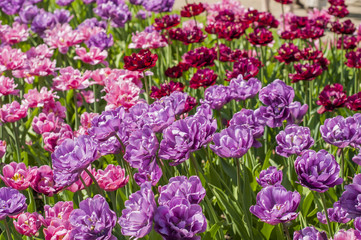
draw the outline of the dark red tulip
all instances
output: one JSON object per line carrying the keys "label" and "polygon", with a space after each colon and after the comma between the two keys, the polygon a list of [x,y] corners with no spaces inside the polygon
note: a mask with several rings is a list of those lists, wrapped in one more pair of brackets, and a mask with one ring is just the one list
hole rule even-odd
{"label": "dark red tulip", "polygon": [[159,30],[169,29],[176,26],[180,23],[180,16],[176,14],[171,14],[173,15],[166,15],[161,18],[156,18],[154,24],[153,22],[153,26],[156,30],[160,31]]}
{"label": "dark red tulip", "polygon": [[197,4],[193,3],[195,4],[188,4],[182,8],[181,12],[181,16],[184,17],[191,17],[196,16],[200,14],[206,10],[203,4],[201,3]]}
{"label": "dark red tulip", "polygon": [[172,92],[177,91],[183,91],[184,87],[185,87],[182,83],[178,82],[170,81],[169,83],[165,83],[160,85],[160,88],[156,87],[157,86],[152,86],[151,90],[150,97],[154,99],[159,99],[165,96],[169,96]]}
{"label": "dark red tulip", "polygon": [[158,54],[153,54],[147,49],[143,49],[138,53],[134,53],[130,56],[125,56],[124,59],[124,68],[131,71],[143,71],[150,68],[154,67],[156,63],[158,58]]}
{"label": "dark red tulip", "polygon": [[347,96],[345,91],[343,91],[343,86],[340,84],[336,83],[332,85],[327,85],[322,91],[319,96],[319,100],[315,103],[317,103],[317,105],[323,106],[317,111],[320,115],[327,111],[331,112],[335,109],[338,108],[343,107],[347,100]]}
{"label": "dark red tulip", "polygon": [[289,76],[293,83],[300,81],[309,81],[314,80],[317,76],[321,75],[323,71],[321,66],[318,64],[307,64],[309,63],[303,64],[299,63],[294,65],[296,72],[295,74],[289,74]]}
{"label": "dark red tulip", "polygon": [[213,70],[206,68],[204,69],[198,69],[197,71],[193,76],[190,81],[190,87],[194,89],[199,89],[197,88],[203,87],[205,88],[209,86],[214,85],[218,76],[214,72]]}

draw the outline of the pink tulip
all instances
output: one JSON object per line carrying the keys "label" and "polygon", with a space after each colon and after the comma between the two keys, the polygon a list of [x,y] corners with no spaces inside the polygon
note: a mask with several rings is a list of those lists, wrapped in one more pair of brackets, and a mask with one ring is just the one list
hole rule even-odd
{"label": "pink tulip", "polygon": [[[67,188],[67,190],[68,190],[75,193],[76,192],[85,189],[84,185],[83,184],[80,179],[79,179]],[[86,186],[90,186],[92,183],[93,182],[90,176],[84,171],[81,174],[82,179],[83,179]],[[88,167],[88,169],[94,176],[96,173],[96,171],[90,167]]]}
{"label": "pink tulip", "polygon": [[53,172],[51,168],[47,165],[44,165],[39,167],[34,167],[30,169],[30,174],[31,176],[30,181],[30,185],[35,191],[43,194],[47,196],[52,196],[56,193],[61,190],[61,189],[55,186],[55,183],[53,179]]}
{"label": "pink tulip", "polygon": [[5,123],[10,122],[15,122],[27,116],[27,106],[23,105],[21,105],[16,101],[15,101],[10,104],[5,104],[0,110],[0,120]]}
{"label": "pink tulip", "polygon": [[43,223],[46,227],[51,225],[52,221],[57,220],[64,221],[68,221],[71,211],[72,213],[73,207],[73,202],[69,201],[65,202],[59,201],[61,202],[58,202],[52,207],[48,205],[45,205],[44,208],[45,218],[43,219]]}
{"label": "pink tulip", "polygon": [[164,47],[168,45],[167,41],[158,31],[148,32],[144,31],[142,32],[138,32],[135,34],[133,33],[132,39],[132,43],[129,44],[129,48],[134,49],[154,49]]}
{"label": "pink tulip", "polygon": [[0,140],[0,159],[4,156],[6,152],[6,148],[7,146],[6,141]]}
{"label": "pink tulip", "polygon": [[59,74],[60,72],[60,75],[54,78],[53,81],[53,86],[55,90],[66,91],[66,90],[75,89],[84,89],[90,86],[91,85],[88,79],[89,79],[91,75],[91,71],[85,71],[85,73],[81,74],[79,70],[74,68],[70,66],[68,66],[68,67],[60,69]]}
{"label": "pink tulip", "polygon": [[19,22],[14,22],[12,26],[13,27],[8,26],[7,25],[2,33],[1,38],[1,39],[3,43],[6,43],[12,45],[21,42],[26,41],[29,36],[29,30],[27,26],[28,25],[17,23]]}
{"label": "pink tulip", "polygon": [[54,115],[54,113],[47,114],[43,113],[40,113],[39,116],[35,116],[32,123],[32,127],[35,132],[39,134],[42,134],[46,132],[52,132],[56,130],[57,128],[61,128],[60,127],[59,121],[61,124],[62,120]]}
{"label": "pink tulip", "polygon": [[33,213],[26,212],[21,214],[17,217],[17,222],[15,219],[13,222],[15,228],[21,235],[30,236],[38,236],[38,231],[42,225],[40,220],[39,218],[39,214],[35,212]]}
{"label": "pink tulip", "polygon": [[84,47],[79,47],[81,48],[76,48],[76,54],[79,56],[74,57],[74,59],[78,59],[82,61],[91,65],[95,65],[101,63],[102,63],[106,65],[108,64],[104,61],[108,55],[107,51],[106,50],[100,51],[102,50],[96,47],[91,47],[88,53]]}
{"label": "pink tulip", "polygon": [[0,72],[7,70],[14,70],[22,68],[24,66],[26,59],[26,54],[24,53],[19,49],[12,49],[10,46],[6,45],[7,46],[0,47]]}
{"label": "pink tulip", "polygon": [[44,105],[43,109],[43,113],[47,114],[52,113],[56,114],[54,115],[58,117],[59,117],[63,119],[66,118],[66,113],[65,115],[66,109],[64,106],[62,106],[60,102],[51,102],[51,101]]}
{"label": "pink tulip", "polygon": [[125,170],[123,169],[119,166],[114,166],[113,164],[109,164],[105,169],[104,171],[100,169],[98,170],[96,175],[95,177],[100,187],[106,191],[114,191],[118,189],[119,188],[123,187],[128,183],[129,177],[129,176],[125,177]]}
{"label": "pink tulip", "polygon": [[16,95],[20,92],[16,88],[18,85],[13,82],[15,81],[11,78],[6,77],[2,75],[0,77],[0,97],[10,95]]}
{"label": "pink tulip", "polygon": [[53,90],[49,90],[45,87],[42,87],[40,91],[40,92],[36,89],[30,89],[27,94],[24,94],[24,97],[23,104],[28,106],[30,108],[42,107],[47,104],[54,101],[59,98]]}
{"label": "pink tulip", "polygon": [[6,186],[11,187],[18,190],[24,190],[28,188],[30,184],[29,180],[30,180],[31,177],[29,169],[27,169],[26,164],[22,163],[11,162],[11,163],[4,166],[2,171],[3,175],[0,175],[1,180],[5,183]]}
{"label": "pink tulip", "polygon": [[353,229],[350,229],[346,231],[343,229],[342,229],[334,235],[334,240],[357,240],[361,239],[361,233]]}
{"label": "pink tulip", "polygon": [[45,240],[70,240],[71,225],[70,225],[69,221],[62,222],[60,221],[53,221],[49,227],[43,229],[44,237],[45,235]]}

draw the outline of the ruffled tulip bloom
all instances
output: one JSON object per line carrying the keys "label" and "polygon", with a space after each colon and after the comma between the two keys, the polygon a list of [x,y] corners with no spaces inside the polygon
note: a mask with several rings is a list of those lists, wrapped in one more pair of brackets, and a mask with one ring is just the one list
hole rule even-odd
{"label": "ruffled tulip bloom", "polygon": [[6,186],[11,187],[18,190],[23,190],[27,189],[30,185],[29,181],[31,176],[29,171],[24,163],[20,163],[12,162],[11,163],[4,166],[2,170],[3,175],[0,175],[1,180],[5,183]]}
{"label": "ruffled tulip bloom", "polygon": [[180,16],[176,14],[172,14],[170,15],[166,15],[161,18],[155,18],[152,26],[158,31],[163,30],[168,30],[176,26],[180,23]]}
{"label": "ruffled tulip bloom", "polygon": [[355,229],[356,230],[358,230],[356,231],[361,232],[361,217],[357,217],[357,219],[356,217],[353,224]]}
{"label": "ruffled tulip bloom", "polygon": [[14,79],[13,78],[9,78],[2,75],[0,77],[0,97],[10,95],[17,95],[19,92],[19,90],[15,88],[18,86],[18,85],[14,83]]}
{"label": "ruffled tulip bloom", "polygon": [[195,26],[191,28],[182,28],[170,29],[169,31],[169,35],[170,39],[180,41],[186,45],[188,45],[194,43],[199,43],[204,41],[204,39],[208,36],[197,26]]}
{"label": "ruffled tulip bloom", "polygon": [[42,221],[45,227],[46,226],[47,227],[53,224],[54,221],[60,221],[64,222],[69,220],[70,215],[73,210],[73,203],[72,201],[62,202],[64,201],[59,201],[52,207],[48,205],[45,205],[44,208],[45,217]]}
{"label": "ruffled tulip bloom", "polygon": [[50,105],[51,103],[56,102],[54,101],[60,97],[52,90],[48,90],[47,87],[42,87],[40,91],[36,89],[30,89],[27,94],[24,94],[24,99],[22,103],[30,108],[43,107],[46,105]]}
{"label": "ruffled tulip bloom", "polygon": [[309,105],[305,104],[301,106],[301,103],[296,101],[290,104],[288,108],[290,112],[290,115],[286,122],[289,124],[298,124],[302,122],[303,120],[303,118],[306,114],[308,110],[308,106]]}
{"label": "ruffled tulip bloom", "polygon": [[210,66],[214,66],[214,61],[217,57],[217,55],[216,51],[212,48],[203,47],[199,47],[186,53],[182,56],[183,62],[194,68],[198,68]]}
{"label": "ruffled tulip bloom", "polygon": [[361,48],[359,48],[355,51],[351,51],[345,54],[347,60],[346,65],[351,68],[361,68]]}
{"label": "ruffled tulip bloom", "polygon": [[173,166],[180,164],[185,161],[189,158],[191,153],[199,149],[210,142],[214,133],[217,128],[217,124],[215,119],[210,119],[205,116],[195,114],[197,115],[191,117],[187,117],[186,119],[181,119],[175,122],[168,127],[163,131],[163,139],[160,144],[160,149],[158,155],[161,159],[175,160],[169,164]]}
{"label": "ruffled tulip bloom", "polygon": [[[358,44],[357,38],[353,36],[344,36],[343,42],[342,44],[342,35],[337,41],[337,49],[342,49],[342,48],[346,50],[351,50],[357,47],[357,42]],[[343,47],[342,45],[343,44]]]}
{"label": "ruffled tulip bloom", "polygon": [[181,16],[184,17],[188,17],[188,18],[199,15],[200,14],[206,10],[206,9],[202,3],[198,3],[200,4],[188,4],[182,8],[181,12]]}
{"label": "ruffled tulip bloom", "polygon": [[24,105],[20,105],[17,101],[13,101],[12,103],[3,105],[1,109],[0,107],[0,120],[4,123],[12,122],[16,122],[21,119],[26,117],[27,115],[27,113],[28,107]]}
{"label": "ruffled tulip bloom", "polygon": [[341,198],[339,199],[341,207],[346,210],[348,214],[347,217],[353,218],[354,219],[357,217],[361,217],[361,211],[360,207],[361,201],[358,196],[361,194],[361,174],[357,174],[353,179],[353,183],[345,186],[345,190],[342,194]]}
{"label": "ruffled tulip bloom", "polygon": [[169,179],[169,183],[167,185],[158,187],[159,195],[158,201],[159,205],[165,206],[169,206],[170,203],[173,198],[183,198],[188,200],[190,204],[198,204],[202,201],[205,196],[206,192],[202,185],[202,184],[198,176],[193,176],[189,177],[189,179],[185,176],[179,176],[177,177],[173,177]]}
{"label": "ruffled tulip bloom", "polygon": [[4,156],[6,152],[6,148],[7,146],[6,141],[0,140],[0,159]]}
{"label": "ruffled tulip bloom", "polygon": [[[328,208],[327,211],[329,219],[332,222],[345,223],[349,223],[347,222],[351,221],[351,218],[347,217],[348,214],[346,210],[342,208],[339,201],[338,201],[333,204],[333,208]],[[322,223],[325,224],[327,224],[327,220],[325,215],[323,214],[325,213],[318,212],[317,215],[318,220]]]}
{"label": "ruffled tulip bloom", "polygon": [[203,87],[205,88],[209,86],[214,85],[218,76],[219,75],[215,74],[213,70],[206,68],[204,69],[198,69],[197,71],[192,77],[190,81],[190,87],[194,89],[198,89],[199,87]]}
{"label": "ruffled tulip bloom", "polygon": [[44,113],[40,113],[39,116],[34,117],[32,124],[33,131],[41,135],[42,134],[46,132],[51,132],[55,131],[55,129],[60,127],[58,123],[59,122],[61,122],[61,120],[52,113],[48,114],[48,115]]}
{"label": "ruffled tulip bloom", "polygon": [[295,231],[294,233],[293,240],[308,240],[306,239],[313,240],[328,240],[327,235],[324,231],[320,232],[314,227],[312,225],[311,227],[307,227],[302,229],[299,231]]}
{"label": "ruffled tulip bloom", "polygon": [[182,239],[186,240],[197,239],[195,234],[201,233],[205,231],[207,227],[207,222],[205,217],[202,212],[202,207],[197,204],[192,204],[187,200],[183,198],[173,198],[168,205],[159,206],[156,211],[154,217],[154,221],[155,225],[154,227],[155,231],[162,235],[163,239],[167,240],[176,239]]}
{"label": "ruffled tulip bloom", "polygon": [[298,61],[297,57],[296,57],[297,55],[300,51],[297,46],[292,43],[284,43],[278,50],[278,55],[274,57],[280,62],[284,62],[285,64],[289,64],[292,62]]}
{"label": "ruffled tulip bloom", "polygon": [[102,63],[106,65],[106,62],[104,61],[108,55],[107,51],[105,50],[102,51],[100,48],[96,47],[90,47],[90,49],[88,53],[85,48],[81,47],[75,49],[77,56],[73,58],[76,59],[74,60],[78,59],[85,63],[92,65],[96,65],[97,64]]}
{"label": "ruffled tulip bloom", "polygon": [[92,84],[88,81],[91,75],[91,71],[85,71],[82,75],[79,70],[69,66],[70,67],[63,68],[59,70],[60,75],[54,78],[53,81],[53,88],[56,90],[62,91],[66,91],[72,89],[84,89],[90,86]]}
{"label": "ruffled tulip bloom", "polygon": [[294,65],[296,72],[295,74],[289,74],[289,76],[293,83],[300,81],[310,81],[314,80],[317,76],[321,75],[323,71],[321,65],[317,64],[318,63],[312,64],[307,64],[309,63],[303,64],[299,63]]}
{"label": "ruffled tulip bloom", "polygon": [[255,110],[255,114],[261,123],[265,122],[264,123],[273,128],[282,126],[283,121],[289,118],[290,112],[289,107],[292,102],[295,95],[294,91],[292,87],[287,85],[282,81],[277,79],[276,80],[260,90],[259,95],[259,100],[268,107],[261,106],[259,109]]}
{"label": "ruffled tulip bloom", "polygon": [[137,238],[141,238],[145,236],[152,230],[153,218],[156,207],[156,203],[154,198],[154,194],[151,189],[151,183],[145,183],[141,186],[141,190],[138,191],[130,195],[129,200],[125,201],[125,209],[122,210],[122,215],[119,219],[118,223],[122,227],[121,231],[123,235],[132,237]]}
{"label": "ruffled tulip bloom", "polygon": [[261,221],[269,224],[274,225],[291,221],[297,218],[298,214],[296,211],[299,205],[301,198],[300,194],[296,190],[295,192],[287,191],[283,186],[279,185],[276,186],[272,185],[264,188],[260,191],[257,195],[256,205],[250,206],[250,212],[260,219]]}
{"label": "ruffled tulip bloom", "polygon": [[307,187],[312,191],[316,191],[321,193],[325,192],[330,188],[340,184],[343,182],[343,179],[339,177],[340,167],[336,160],[334,156],[330,154],[326,151],[322,149],[318,153],[312,150],[308,150],[304,152],[301,156],[297,157],[294,164],[296,173],[297,173],[299,182],[302,186]]}
{"label": "ruffled tulip bloom", "polygon": [[165,72],[165,75],[170,78],[180,78],[183,74],[183,72],[188,71],[190,67],[189,64],[181,62],[179,64],[173,67],[168,68]]}
{"label": "ruffled tulip bloom", "polygon": [[283,132],[281,131],[277,134],[276,139],[278,145],[276,148],[276,153],[287,158],[294,154],[300,155],[303,151],[307,150],[314,145],[314,140],[311,136],[310,129],[307,127],[303,127],[296,125],[288,125]]}
{"label": "ruffled tulip bloom", "polygon": [[343,86],[340,84],[336,83],[331,85],[326,85],[324,89],[322,91],[319,96],[319,100],[315,103],[322,106],[317,112],[320,114],[322,114],[327,111],[331,112],[335,109],[338,108],[343,107],[345,103],[347,100],[347,96],[345,91],[343,91]]}
{"label": "ruffled tulip bloom", "polygon": [[117,217],[114,211],[111,210],[105,198],[100,195],[96,195],[92,198],[88,198],[79,203],[79,208],[72,211],[69,217],[69,221],[72,226],[70,237],[72,239],[97,239],[112,240],[116,238],[112,235],[112,231],[115,226],[117,221]]}
{"label": "ruffled tulip bloom", "polygon": [[219,133],[216,133],[213,137],[214,146],[212,143],[210,147],[218,156],[226,158],[240,158],[252,147],[254,139],[251,130],[243,126],[231,126],[223,130]]}
{"label": "ruffled tulip bloom", "polygon": [[55,150],[51,155],[54,172],[54,180],[57,186],[62,187],[70,186],[73,183],[79,179],[79,176],[83,170],[87,168],[92,162],[96,160],[97,154],[97,147],[95,142],[87,135],[83,135],[73,140],[71,139],[67,139],[59,146]]}
{"label": "ruffled tulip bloom", "polygon": [[165,47],[168,45],[167,41],[158,31],[146,32],[148,31],[144,31],[142,32],[138,32],[135,34],[133,33],[132,39],[132,43],[129,44],[128,48],[133,49],[153,49]]}
{"label": "ruffled tulip bloom", "polygon": [[20,22],[14,22],[12,25],[12,27],[5,25],[5,26],[2,31],[2,35],[1,33],[0,38],[2,41],[2,43],[11,45],[26,41],[28,39],[29,35],[29,30],[27,26],[27,25],[19,23]]}
{"label": "ruffled tulip bloom", "polygon": [[360,92],[358,93],[357,93],[353,95],[348,97],[345,105],[346,105],[347,108],[353,111],[357,111],[361,110],[361,92]]}
{"label": "ruffled tulip bloom", "polygon": [[167,83],[160,84],[160,88],[156,87],[157,86],[152,86],[151,90],[150,97],[154,99],[159,99],[165,96],[169,96],[172,92],[179,91],[183,92],[183,89],[186,87],[180,82],[169,81],[171,82]]}
{"label": "ruffled tulip bloom", "polygon": [[264,132],[264,125],[258,122],[258,120],[255,115],[253,110],[249,109],[242,109],[242,110],[234,114],[232,118],[229,122],[230,127],[231,126],[243,126],[249,129],[250,129],[254,139],[253,146],[257,148],[262,146],[261,143],[256,140],[257,138],[261,138],[263,136]]}
{"label": "ruffled tulip bloom", "polygon": [[129,176],[125,177],[125,170],[123,169],[119,166],[114,166],[113,164],[109,164],[105,169],[104,171],[100,169],[99,168],[95,176],[95,177],[100,187],[106,191],[114,191],[118,189],[119,188],[123,187],[128,183],[129,177]]}
{"label": "ruffled tulip bloom", "polygon": [[334,236],[333,240],[356,240],[361,239],[361,233],[351,228],[352,229],[348,229],[347,231],[343,229],[339,230]]}
{"label": "ruffled tulip bloom", "polygon": [[15,219],[13,222],[16,231],[22,235],[29,236],[36,236],[38,235],[38,231],[42,225],[40,220],[39,215],[37,212],[31,213],[28,212],[20,214],[17,218],[17,222]]}
{"label": "ruffled tulip bloom", "polygon": [[256,178],[257,183],[261,186],[264,187],[266,187],[270,185],[280,185],[282,182],[283,177],[283,173],[282,170],[277,170],[277,167],[272,166],[262,171],[261,170],[259,177],[260,178]]}
{"label": "ruffled tulip bloom", "polygon": [[256,76],[257,75],[262,64],[258,59],[252,57],[248,58],[243,57],[238,59],[237,60],[234,64],[232,72],[227,70],[226,69],[226,74],[227,78],[226,81],[230,81],[232,79],[237,78],[240,74],[242,75],[244,80],[247,80]]}
{"label": "ruffled tulip bloom", "polygon": [[231,80],[229,87],[230,87],[231,92],[231,96],[234,100],[239,101],[244,101],[247,99],[255,97],[255,95],[259,92],[262,87],[262,86],[261,82],[257,79],[255,78],[251,78],[247,81],[244,80],[242,75],[240,75],[236,78]]}
{"label": "ruffled tulip bloom", "polygon": [[254,32],[249,34],[248,41],[253,45],[261,46],[265,46],[273,41],[273,37],[272,32],[265,28],[258,28],[254,29]]}
{"label": "ruffled tulip bloom", "polygon": [[204,93],[204,102],[210,105],[212,109],[220,110],[223,106],[232,100],[230,87],[222,85],[215,85],[207,88]]}
{"label": "ruffled tulip bloom", "polygon": [[109,36],[104,32],[100,32],[96,34],[91,36],[90,37],[89,39],[86,43],[87,47],[90,49],[93,47],[99,48],[98,49],[103,52],[101,52],[102,54],[106,52],[102,51],[108,49],[112,46],[113,46],[113,38],[112,34],[109,34]]}
{"label": "ruffled tulip bloom", "polygon": [[142,6],[148,11],[159,13],[164,12],[171,12],[174,4],[175,0],[151,0],[149,1],[143,1]]}
{"label": "ruffled tulip bloom", "polygon": [[17,190],[7,187],[3,187],[1,188],[0,189],[0,199],[1,203],[0,214],[0,220],[5,220],[7,216],[8,217],[12,217],[17,215],[21,213],[27,209],[26,198],[26,197]]}
{"label": "ruffled tulip bloom", "polygon": [[349,20],[347,20],[343,22],[335,21],[337,22],[331,22],[331,31],[336,33],[337,34],[344,34],[348,35],[352,34],[356,31],[356,27],[355,26],[352,22],[352,21],[348,19]]}
{"label": "ruffled tulip bloom", "polygon": [[124,155],[124,159],[129,163],[131,167],[136,168],[147,169],[150,164],[153,160],[154,156],[155,157],[159,147],[159,143],[155,134],[149,127],[144,127],[140,130],[135,131],[130,135],[128,145],[126,146],[126,150]]}
{"label": "ruffled tulip bloom", "polygon": [[56,186],[55,187],[54,176],[52,169],[47,165],[44,165],[39,167],[34,167],[30,169],[31,178],[30,179],[30,184],[31,188],[37,192],[38,192],[50,197],[54,195],[56,193],[62,189]]}
{"label": "ruffled tulip bloom", "polygon": [[147,48],[146,50],[142,49],[139,53],[134,53],[130,56],[125,56],[124,59],[124,68],[131,71],[143,71],[150,68],[154,67],[158,59],[158,55],[156,54],[152,54]]}
{"label": "ruffled tulip bloom", "polygon": [[62,222],[58,221],[54,221],[51,226],[47,226],[49,227],[43,229],[45,240],[55,240],[71,240],[70,235],[72,226],[71,228],[69,221]]}
{"label": "ruffled tulip bloom", "polygon": [[[355,141],[359,139],[360,134],[359,129],[359,122],[355,118],[351,117],[346,118],[346,119],[341,116],[337,116],[333,118],[326,119],[324,123],[320,128],[320,132],[322,137],[324,141],[335,146],[339,148],[344,148],[350,146],[350,145],[355,147]],[[356,142],[356,146],[358,145]]]}

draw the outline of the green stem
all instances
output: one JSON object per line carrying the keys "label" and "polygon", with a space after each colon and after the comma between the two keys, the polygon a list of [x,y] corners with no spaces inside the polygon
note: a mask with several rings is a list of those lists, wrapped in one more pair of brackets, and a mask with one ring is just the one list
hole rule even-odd
{"label": "green stem", "polygon": [[89,170],[85,168],[84,170],[89,176],[93,181],[97,188],[99,194],[103,196],[104,198],[104,194],[103,191],[100,187],[97,181],[93,175]]}
{"label": "green stem", "polygon": [[17,162],[21,162],[21,153],[19,134],[18,127],[16,123],[12,123],[12,126],[14,130],[15,136],[17,157]]}
{"label": "green stem", "polygon": [[97,103],[98,96],[97,85],[95,84],[93,85],[94,101],[94,113],[97,113],[98,111],[98,101]]}
{"label": "green stem", "polygon": [[111,196],[110,197],[112,202],[113,211],[116,213],[118,212],[117,209],[116,205],[117,201],[116,199],[117,191],[116,189],[115,191],[111,191],[107,193]]}
{"label": "green stem", "polygon": [[29,195],[30,203],[31,204],[34,211],[37,211],[36,203],[34,198],[33,195],[32,191],[34,191],[29,187],[27,190]]}
{"label": "green stem", "polygon": [[334,236],[334,234],[332,230],[331,225],[328,214],[326,206],[324,194],[322,193],[320,193],[322,205],[324,210],[327,222],[329,233],[332,236]]}
{"label": "green stem", "polygon": [[290,234],[288,229],[285,225],[285,223],[282,223],[283,230],[287,240],[291,240]]}
{"label": "green stem", "polygon": [[345,163],[344,158],[344,150],[342,147],[341,152],[341,177],[343,180],[342,184],[341,185],[343,191],[344,188],[344,167]]}
{"label": "green stem", "polygon": [[11,234],[8,223],[7,224],[7,219],[6,218],[3,220],[7,236],[8,240],[12,240]]}
{"label": "green stem", "polygon": [[79,118],[78,113],[77,98],[77,92],[74,88],[73,95],[75,110],[75,129],[77,130],[79,126]]}
{"label": "green stem", "polygon": [[82,178],[80,174],[79,177],[88,195],[88,197],[91,197],[91,193],[83,178]]}

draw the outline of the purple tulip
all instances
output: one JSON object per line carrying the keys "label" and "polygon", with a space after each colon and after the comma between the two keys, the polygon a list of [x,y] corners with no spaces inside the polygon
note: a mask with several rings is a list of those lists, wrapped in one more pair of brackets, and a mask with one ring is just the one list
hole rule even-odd
{"label": "purple tulip", "polygon": [[15,216],[21,213],[27,209],[26,198],[26,197],[17,190],[14,189],[9,187],[3,187],[1,188],[0,189],[0,220],[4,220],[7,216]]}
{"label": "purple tulip", "polygon": [[101,50],[105,50],[113,46],[113,38],[112,34],[109,34],[109,36],[104,32],[100,32],[96,34],[91,36],[90,36],[89,40],[86,43],[86,44],[88,48],[95,47],[99,48]]}
{"label": "purple tulip", "polygon": [[353,223],[354,227],[357,231],[361,233],[361,217],[357,217],[357,219],[356,217]]}
{"label": "purple tulip", "polygon": [[72,225],[72,229],[70,235],[70,239],[79,239],[116,240],[116,237],[112,235],[112,231],[116,224],[117,218],[115,212],[110,209],[108,204],[105,198],[100,195],[96,195],[92,198],[88,198],[79,203],[79,208],[72,211],[69,218],[70,224]]}
{"label": "purple tulip", "polygon": [[[341,207],[340,202],[338,201],[333,204],[333,208],[328,208],[327,211],[329,218],[330,222],[346,223],[350,221],[352,219],[347,217],[347,211]],[[318,220],[322,223],[325,224],[327,224],[327,220],[325,214],[320,212],[318,212],[317,215]]]}
{"label": "purple tulip", "polygon": [[290,114],[287,120],[287,123],[290,124],[298,124],[302,122],[303,120],[304,115],[307,113],[308,109],[308,106],[309,105],[305,104],[301,106],[301,103],[297,101],[295,101],[290,104],[288,108],[290,112]]}
{"label": "purple tulip", "polygon": [[175,0],[149,0],[147,1],[143,1],[142,6],[148,11],[159,13],[164,12],[171,12],[174,4]]}
{"label": "purple tulip", "polygon": [[361,197],[360,199],[361,193],[361,174],[357,174],[353,179],[353,183],[345,186],[345,190],[342,194],[341,198],[339,199],[341,207],[346,210],[348,214],[347,217],[353,218],[353,219],[357,217],[361,217]]}
{"label": "purple tulip", "polygon": [[360,134],[359,132],[360,126],[359,128],[359,123],[355,118],[351,117],[346,118],[346,119],[341,116],[336,116],[336,117],[325,120],[324,124],[320,128],[321,135],[324,141],[335,146],[339,148],[344,148],[350,145],[354,147],[354,142],[358,139]]}
{"label": "purple tulip", "polygon": [[159,145],[157,138],[154,132],[147,126],[142,129],[134,132],[130,135],[124,158],[129,163],[131,167],[136,168],[146,169],[156,155],[157,151],[158,151]]}
{"label": "purple tulip", "polygon": [[140,121],[140,125],[144,126],[145,125],[149,127],[155,132],[161,132],[175,121],[175,113],[173,108],[160,100],[161,101],[157,101],[150,105],[148,111],[143,115],[141,120]]}
{"label": "purple tulip", "polygon": [[125,209],[122,210],[122,215],[119,219],[118,223],[122,228],[122,234],[126,236],[130,236],[136,238],[141,238],[147,235],[151,231],[153,222],[153,218],[156,207],[156,203],[154,197],[154,195],[151,189],[151,183],[146,183],[141,186],[141,190],[138,191],[130,195],[129,199],[125,203]]}
{"label": "purple tulip", "polygon": [[259,178],[256,178],[257,183],[261,186],[264,187],[266,187],[270,185],[278,185],[282,183],[283,173],[281,170],[277,170],[277,167],[272,166],[267,169],[260,172]]}
{"label": "purple tulip", "polygon": [[32,22],[32,21],[35,17],[38,14],[39,10],[36,5],[27,5],[22,7],[19,13],[19,16],[22,23],[28,24]]}
{"label": "purple tulip", "polygon": [[179,197],[172,198],[168,204],[168,205],[159,206],[156,211],[154,217],[154,224],[155,222],[154,230],[161,234],[164,240],[189,240],[200,239],[200,237],[196,237],[195,234],[201,233],[205,231],[207,226],[207,222],[205,217],[202,212],[202,207],[197,204],[192,204],[186,199]]}
{"label": "purple tulip", "polygon": [[294,164],[296,173],[297,173],[299,182],[302,186],[307,187],[311,190],[319,192],[323,192],[327,191],[331,187],[333,187],[342,183],[343,179],[339,177],[340,167],[336,160],[334,156],[330,154],[325,150],[321,149],[318,153],[312,150],[307,150],[303,152],[301,156],[297,157]]}
{"label": "purple tulip", "polygon": [[288,86],[282,81],[277,79],[273,82],[260,90],[259,94],[259,98],[261,102],[268,106],[266,107],[262,106],[254,112],[261,123],[263,122],[272,128],[282,126],[283,121],[289,118],[290,114],[289,106],[292,102],[294,97],[294,91],[292,87]]}
{"label": "purple tulip", "polygon": [[198,204],[202,201],[206,194],[206,192],[202,185],[202,184],[198,176],[190,176],[188,180],[186,176],[178,176],[170,178],[169,183],[164,186],[159,186],[158,190],[159,192],[159,196],[158,201],[159,205],[169,205],[171,200],[174,198],[183,198],[188,200],[190,204]]}
{"label": "purple tulip", "polygon": [[250,212],[256,216],[262,221],[272,225],[274,225],[291,221],[297,218],[298,214],[296,211],[300,202],[301,198],[300,194],[296,190],[295,192],[287,191],[283,186],[279,185],[271,185],[262,189],[257,195],[257,200],[256,205],[250,206]]}
{"label": "purple tulip", "polygon": [[65,9],[57,9],[54,11],[54,15],[56,19],[57,23],[64,24],[64,23],[68,23],[73,17],[73,15],[71,15],[69,11]]}
{"label": "purple tulip", "polygon": [[54,15],[52,13],[43,11],[40,11],[34,18],[31,25],[31,30],[39,35],[42,35],[46,29],[50,29],[54,27],[56,23],[56,19]]}
{"label": "purple tulip", "polygon": [[191,153],[199,149],[203,146],[207,144],[211,141],[213,135],[217,128],[216,120],[205,117],[200,114],[197,116],[187,117],[187,118],[178,120],[168,127],[163,131],[163,139],[160,144],[160,149],[158,155],[161,159],[175,160],[169,164],[173,166],[177,165],[187,160]]}
{"label": "purple tulip", "polygon": [[214,85],[207,88],[204,93],[204,103],[205,103],[209,104],[212,109],[220,110],[225,104],[232,100],[231,94],[231,90],[228,86],[220,85]]}
{"label": "purple tulip", "polygon": [[237,101],[243,101],[247,99],[252,98],[259,92],[262,86],[261,82],[257,79],[255,78],[251,78],[247,81],[243,79],[243,75],[241,74],[236,78],[232,79],[229,86],[231,91],[231,97]]}
{"label": "purple tulip", "polygon": [[60,6],[66,6],[72,3],[74,0],[56,0],[56,4],[58,4]]}
{"label": "purple tulip", "polygon": [[314,228],[312,225],[311,227],[307,227],[299,231],[295,231],[294,233],[293,240],[328,240],[327,235],[324,231],[320,232]]}
{"label": "purple tulip", "polygon": [[282,130],[277,134],[276,139],[278,145],[276,148],[276,153],[287,158],[294,154],[300,155],[304,151],[308,149],[314,145],[314,140],[310,134],[310,129],[307,127],[303,127],[296,125],[288,125],[283,132]]}
{"label": "purple tulip", "polygon": [[82,135],[77,138],[73,139],[66,139],[61,145],[56,148],[55,152],[51,154],[54,173],[54,180],[57,186],[62,187],[70,186],[73,183],[79,179],[79,176],[83,170],[87,168],[92,162],[96,160],[97,152],[96,144],[88,135]]}
{"label": "purple tulip", "polygon": [[263,136],[264,132],[264,125],[260,124],[254,113],[254,111],[250,109],[242,109],[242,110],[234,114],[232,118],[229,123],[230,126],[244,126],[250,129],[254,139],[253,146],[254,147],[261,147],[262,145],[261,143],[256,140],[256,138],[260,138]]}
{"label": "purple tulip", "polygon": [[149,165],[145,168],[139,168],[138,170],[139,172],[134,174],[134,179],[136,183],[140,186],[144,183],[146,182],[150,182],[154,187],[156,185],[162,176],[163,173],[161,168],[158,165],[155,158],[153,158]]}
{"label": "purple tulip", "polygon": [[239,158],[246,154],[248,150],[252,147],[253,143],[253,137],[250,129],[244,126],[231,126],[223,130],[219,133],[216,133],[213,138],[214,145],[211,144],[210,147],[218,156],[226,158]]}

